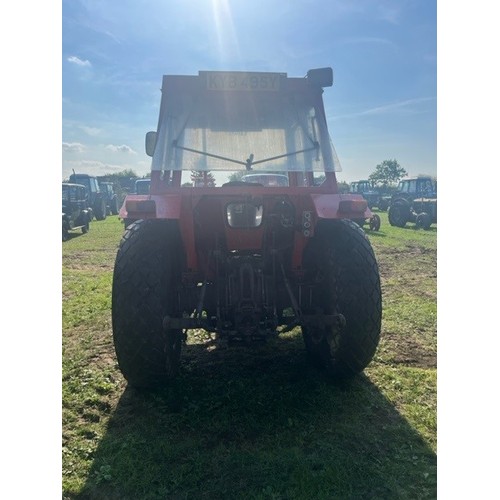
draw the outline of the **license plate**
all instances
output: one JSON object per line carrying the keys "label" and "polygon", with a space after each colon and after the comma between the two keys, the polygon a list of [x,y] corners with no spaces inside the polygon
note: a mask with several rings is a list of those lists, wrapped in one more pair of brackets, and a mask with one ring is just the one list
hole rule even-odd
{"label": "license plate", "polygon": [[208,90],[233,91],[279,91],[281,79],[284,74],[280,73],[235,72],[200,72],[200,75],[205,73],[206,81],[206,87]]}

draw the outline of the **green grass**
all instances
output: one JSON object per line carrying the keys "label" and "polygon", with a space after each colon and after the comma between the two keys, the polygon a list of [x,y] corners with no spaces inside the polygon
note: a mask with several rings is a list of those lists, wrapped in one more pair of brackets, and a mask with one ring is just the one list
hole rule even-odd
{"label": "green grass", "polygon": [[92,224],[88,235],[77,234],[63,244],[63,420],[62,477],[64,499],[220,499],[224,498],[277,499],[327,499],[368,498],[421,499],[436,498],[436,227],[428,231],[390,227],[385,213],[381,213],[382,227],[378,233],[367,232],[373,244],[379,264],[382,281],[384,306],[382,339],[376,356],[364,373],[347,385],[332,384],[308,364],[300,334],[293,331],[251,351],[239,349],[207,350],[203,332],[190,332],[180,375],[168,389],[140,393],[128,388],[117,366],[113,348],[110,313],[111,284],[114,259],[123,228],[116,216]]}

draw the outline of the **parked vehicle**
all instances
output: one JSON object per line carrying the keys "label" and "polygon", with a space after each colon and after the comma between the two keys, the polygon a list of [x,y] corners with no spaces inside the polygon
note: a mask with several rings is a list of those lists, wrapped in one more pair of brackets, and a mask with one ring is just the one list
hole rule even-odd
{"label": "parked vehicle", "polygon": [[[150,194],[128,194],[120,211],[120,218],[135,220],[126,228],[116,256],[112,290],[112,320],[114,344],[119,366],[130,386],[145,387],[168,384],[179,369],[186,329],[201,328],[213,333],[218,342],[249,346],[278,334],[300,327],[309,358],[330,376],[338,378],[353,377],[370,363],[380,339],[382,302],[378,266],[371,244],[364,231],[352,220],[372,217],[366,201],[360,194],[339,194],[335,171],[340,166],[328,133],[322,94],[333,83],[332,68],[309,70],[306,77],[289,77],[284,73],[201,72],[196,76],[165,75],[163,80],[158,129],[146,134],[146,153],[152,157]],[[269,173],[287,176],[287,182],[226,182],[219,186],[187,186],[192,171],[215,172],[221,176],[236,171],[249,175]]]}
{"label": "parked vehicle", "polygon": [[382,194],[373,187],[370,181],[366,180],[357,181],[351,182],[349,188],[349,192],[361,194],[367,201],[370,209],[377,208],[382,211],[386,211],[388,208],[390,200],[390,196],[386,196]]}
{"label": "parked vehicle", "polygon": [[84,234],[88,232],[90,228],[90,223],[92,219],[92,210],[89,205],[88,195],[85,186],[77,184],[67,183],[62,183],[62,241],[66,241],[69,237],[69,232],[75,230],[81,230]]}
{"label": "parked vehicle", "polygon": [[437,223],[437,180],[430,176],[419,175],[421,176],[411,177],[401,180],[398,185],[397,192],[393,194],[390,205],[388,215],[389,222],[392,226],[403,227],[409,222],[415,223],[418,228],[429,229],[432,223]]}
{"label": "parked vehicle", "polygon": [[[150,185],[151,181],[148,177],[147,179],[139,179],[135,180],[134,185],[134,190],[130,195],[149,195],[150,191]],[[119,212],[120,218],[122,218],[125,229],[132,223],[141,218],[139,214],[138,218],[131,215],[127,216],[122,216],[126,212],[125,205],[127,198],[126,196]]]}
{"label": "parked vehicle", "polygon": [[289,184],[288,175],[281,174],[265,173],[259,174],[250,174],[242,176],[241,180],[244,182],[256,183],[265,186],[288,186]]}
{"label": "parked vehicle", "polygon": [[379,215],[375,213],[374,213],[367,219],[360,218],[358,219],[353,219],[356,224],[363,228],[366,224],[370,230],[375,231],[379,231],[379,230],[381,226],[381,219]]}
{"label": "parked vehicle", "polygon": [[150,183],[151,183],[150,179],[137,179],[135,182],[135,193],[138,194],[149,194],[150,190]]}
{"label": "parked vehicle", "polygon": [[73,173],[69,179],[70,183],[77,183],[85,186],[89,195],[89,201],[93,211],[94,217],[98,220],[104,220],[107,215],[107,207],[104,193],[101,190],[97,178],[87,174],[79,174]]}
{"label": "parked vehicle", "polygon": [[113,183],[105,181],[99,183],[100,188],[104,195],[105,200],[107,209],[107,215],[117,215],[119,210],[119,206],[118,197],[114,189]]}

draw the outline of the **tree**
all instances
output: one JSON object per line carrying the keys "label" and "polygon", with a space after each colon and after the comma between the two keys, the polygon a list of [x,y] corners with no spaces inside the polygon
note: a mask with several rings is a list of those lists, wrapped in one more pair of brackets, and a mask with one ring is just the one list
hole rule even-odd
{"label": "tree", "polygon": [[228,176],[228,182],[236,182],[241,180],[242,176],[247,174],[247,171],[245,170],[241,170],[233,172]]}
{"label": "tree", "polygon": [[398,163],[396,159],[390,160],[385,160],[380,164],[377,165],[375,171],[369,176],[369,180],[373,182],[376,186],[385,187],[395,184],[404,176],[408,175],[405,169]]}
{"label": "tree", "polygon": [[110,174],[106,174],[108,177],[113,178],[119,179],[120,178],[136,178],[137,176],[136,172],[132,169],[126,169],[119,172],[117,172]]}
{"label": "tree", "polygon": [[192,170],[191,173],[191,180],[194,186],[212,186],[212,187],[216,186],[216,181],[214,176],[211,172],[207,171],[196,171]]}
{"label": "tree", "polygon": [[349,191],[349,187],[350,187],[348,183],[344,181],[339,181],[337,182],[338,188],[340,193],[348,193]]}

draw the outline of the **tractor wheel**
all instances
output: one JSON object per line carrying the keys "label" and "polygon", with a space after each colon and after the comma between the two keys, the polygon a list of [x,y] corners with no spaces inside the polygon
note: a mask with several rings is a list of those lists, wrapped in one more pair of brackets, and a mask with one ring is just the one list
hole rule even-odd
{"label": "tractor wheel", "polygon": [[369,226],[370,230],[377,231],[379,231],[381,224],[381,220],[379,215],[377,214],[373,214],[369,221]]}
{"label": "tractor wheel", "polygon": [[388,212],[388,219],[391,226],[404,228],[410,217],[410,209],[407,203],[400,202],[395,202],[389,207]]}
{"label": "tractor wheel", "polygon": [[125,229],[136,220],[134,219],[125,218],[124,220],[123,218],[124,227]]}
{"label": "tractor wheel", "polygon": [[146,388],[166,384],[177,374],[180,363],[181,347],[183,335],[180,329],[164,330],[163,319],[168,315],[178,315],[176,292],[181,280],[181,255],[180,234],[176,225],[172,221],[142,220],[130,226],[122,237],[115,262],[112,291],[112,315],[113,335],[116,354],[120,369],[130,385],[139,388]]}
{"label": "tractor wheel", "polygon": [[95,216],[96,220],[105,220],[107,215],[107,208],[105,200],[102,198],[98,200],[97,201],[94,211]]}
{"label": "tractor wheel", "polygon": [[379,203],[379,210],[384,212],[387,211],[389,204],[387,200],[381,200]]}
{"label": "tractor wheel", "polygon": [[346,322],[338,326],[302,327],[304,342],[309,355],[314,364],[323,369],[332,377],[341,378],[351,377],[363,370],[372,359],[380,339],[382,309],[381,287],[378,267],[372,247],[364,231],[352,222],[347,220],[340,220],[323,227],[305,251],[304,264],[311,280],[316,283],[313,292],[312,303],[316,309],[306,312],[325,314],[341,314]]}
{"label": "tractor wheel", "polygon": [[416,221],[416,227],[417,229],[422,228],[427,231],[430,227],[432,222],[431,217],[428,213],[424,212],[417,214]]}
{"label": "tractor wheel", "polygon": [[114,197],[111,202],[110,205],[110,210],[112,215],[118,215],[119,212],[118,201],[116,197]]}

